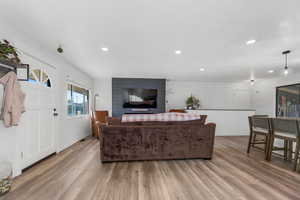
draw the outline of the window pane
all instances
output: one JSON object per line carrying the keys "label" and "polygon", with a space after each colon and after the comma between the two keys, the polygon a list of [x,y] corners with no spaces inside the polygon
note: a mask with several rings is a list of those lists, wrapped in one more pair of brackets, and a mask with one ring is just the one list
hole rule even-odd
{"label": "window pane", "polygon": [[29,82],[35,83],[36,82],[37,82],[32,72],[30,72],[29,77]]}
{"label": "window pane", "polygon": [[36,76],[38,80],[36,81],[40,81],[41,79],[41,70],[39,69],[36,69],[32,70],[33,72]]}
{"label": "window pane", "polygon": [[73,108],[72,93],[72,86],[68,84],[67,95],[67,100],[68,110],[68,114],[69,116],[73,116],[74,115]]}
{"label": "window pane", "polygon": [[68,115],[71,116],[80,115],[84,115],[89,113],[89,103],[88,99],[89,91],[83,88],[69,84],[68,85],[67,97],[68,101]]}
{"label": "window pane", "polygon": [[48,75],[44,72],[42,74],[42,82],[44,82],[48,79]]}

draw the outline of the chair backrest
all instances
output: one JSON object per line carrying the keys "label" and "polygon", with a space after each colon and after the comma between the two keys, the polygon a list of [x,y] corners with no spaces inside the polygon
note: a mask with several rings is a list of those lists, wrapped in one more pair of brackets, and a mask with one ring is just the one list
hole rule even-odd
{"label": "chair backrest", "polygon": [[101,122],[101,123],[105,123],[107,122],[107,118],[109,114],[108,111],[95,111],[94,116],[95,120]]}
{"label": "chair backrest", "polygon": [[252,126],[258,128],[267,129],[265,130],[270,130],[270,122],[268,117],[266,116],[262,116],[262,115],[260,116],[252,116]]}
{"label": "chair backrest", "polygon": [[272,122],[271,124],[274,132],[280,132],[289,134],[299,136],[299,125],[297,120],[295,119],[288,119],[278,118],[274,118],[271,120]]}
{"label": "chair backrest", "polygon": [[254,115],[251,117],[261,117],[268,118],[270,116],[266,115]]}
{"label": "chair backrest", "polygon": [[253,117],[263,117],[267,118],[269,116],[267,115],[253,115],[248,117],[250,130],[252,129],[253,125]]}

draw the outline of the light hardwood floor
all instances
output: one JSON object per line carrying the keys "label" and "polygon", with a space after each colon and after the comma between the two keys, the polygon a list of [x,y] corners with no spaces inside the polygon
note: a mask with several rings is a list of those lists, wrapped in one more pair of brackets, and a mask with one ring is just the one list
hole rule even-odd
{"label": "light hardwood floor", "polygon": [[216,199],[225,200],[247,199],[254,200],[270,199],[271,200],[300,199],[300,174],[291,171],[291,164],[275,157],[271,163],[263,161],[263,152],[254,149],[248,157],[246,153],[247,137],[217,137],[216,140],[214,157],[211,161],[198,159],[192,160],[162,161],[132,162],[125,162],[101,164],[99,157],[99,142],[92,138],[75,145],[63,152],[48,159],[28,170],[21,176],[15,179],[12,191],[1,199],[6,200],[95,200],[99,199],[108,200],[174,200],[178,199],[185,200],[212,200]]}

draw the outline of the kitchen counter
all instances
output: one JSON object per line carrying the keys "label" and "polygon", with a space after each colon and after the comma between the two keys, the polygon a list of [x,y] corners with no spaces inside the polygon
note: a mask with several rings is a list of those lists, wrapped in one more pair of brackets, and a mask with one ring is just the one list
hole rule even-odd
{"label": "kitchen counter", "polygon": [[256,115],[255,114],[255,110],[251,109],[198,109],[196,110],[185,110],[189,113],[195,113],[205,115],[207,115],[207,123],[212,122],[216,124],[216,135],[219,136],[230,136],[249,135],[249,131],[248,116]]}

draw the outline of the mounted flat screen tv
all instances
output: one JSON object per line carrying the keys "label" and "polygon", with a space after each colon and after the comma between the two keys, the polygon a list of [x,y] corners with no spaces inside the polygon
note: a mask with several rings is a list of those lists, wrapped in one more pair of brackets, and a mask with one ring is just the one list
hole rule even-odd
{"label": "mounted flat screen tv", "polygon": [[300,117],[300,84],[292,84],[294,85],[281,86],[276,88],[276,116],[279,117]]}
{"label": "mounted flat screen tv", "polygon": [[157,108],[157,89],[152,89],[134,88],[124,88],[123,91],[123,108]]}

